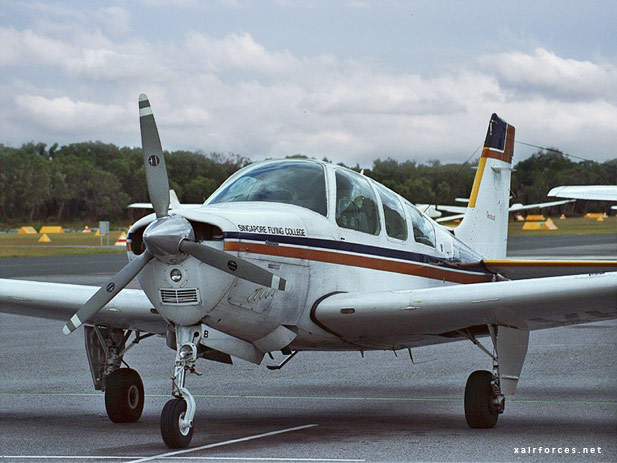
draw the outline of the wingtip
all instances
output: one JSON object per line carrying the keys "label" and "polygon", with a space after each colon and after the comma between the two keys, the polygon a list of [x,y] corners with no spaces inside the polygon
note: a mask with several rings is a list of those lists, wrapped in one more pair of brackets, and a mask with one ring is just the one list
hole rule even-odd
{"label": "wingtip", "polygon": [[68,335],[72,332],[71,331],[68,326],[69,325],[65,325],[62,330],[64,335]]}
{"label": "wingtip", "polygon": [[145,101],[149,99],[148,98],[146,94],[143,93],[139,95],[139,102]]}

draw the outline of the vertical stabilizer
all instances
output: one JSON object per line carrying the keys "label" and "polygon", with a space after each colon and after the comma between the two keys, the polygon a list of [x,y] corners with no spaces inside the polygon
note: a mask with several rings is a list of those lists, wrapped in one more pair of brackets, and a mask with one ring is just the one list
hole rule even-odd
{"label": "vertical stabilizer", "polygon": [[480,161],[477,170],[472,189],[468,206],[461,224],[455,230],[455,235],[478,252],[488,259],[496,259],[506,257],[509,198],[515,128],[493,114],[490,121]]}

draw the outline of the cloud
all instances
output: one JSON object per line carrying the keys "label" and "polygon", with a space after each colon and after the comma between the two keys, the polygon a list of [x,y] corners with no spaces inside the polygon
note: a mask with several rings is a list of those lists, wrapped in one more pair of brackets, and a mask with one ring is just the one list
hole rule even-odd
{"label": "cloud", "polygon": [[18,113],[24,118],[43,130],[49,130],[61,134],[68,134],[75,135],[83,133],[98,133],[101,138],[108,129],[118,130],[125,125],[130,116],[130,110],[126,107],[115,105],[96,104],[91,102],[74,100],[65,96],[54,98],[48,98],[36,95],[23,94],[15,97],[15,103]]}
{"label": "cloud", "polygon": [[149,39],[131,28],[133,18],[127,9],[115,6],[91,10],[59,6],[56,11],[36,2],[29,7],[37,19],[25,27],[0,26],[0,64],[6,80],[0,88],[0,100],[4,105],[0,142],[17,144],[31,140],[70,142],[92,138],[119,144],[140,144],[136,100],[141,91],[150,95],[165,149],[200,149],[204,151],[234,152],[254,159],[299,153],[367,166],[377,157],[463,162],[482,142],[490,114],[496,112],[517,127],[519,140],[585,154],[592,147],[598,159],[616,156],[611,135],[617,123],[617,76],[615,63],[566,58],[544,48],[487,54],[433,75],[424,75],[413,67],[395,71],[372,59],[348,59],[326,54],[295,54],[284,48],[271,49],[245,31],[214,36],[193,29],[171,40]]}
{"label": "cloud", "polygon": [[285,51],[281,52],[268,52],[265,47],[255,41],[252,36],[246,33],[237,34],[233,33],[221,39],[214,38],[192,31],[187,34],[183,47],[188,54],[194,58],[193,64],[203,71],[219,71],[227,69],[235,69],[253,71],[268,74],[278,74],[291,71],[298,64],[298,60]]}
{"label": "cloud", "polygon": [[479,61],[488,72],[494,72],[503,88],[514,90],[519,93],[527,94],[550,95],[561,98],[572,99],[606,98],[609,93],[614,95],[617,90],[617,67],[609,63],[600,64],[588,61],[561,58],[554,53],[542,48],[537,48],[531,53],[515,52],[503,53],[481,57]]}

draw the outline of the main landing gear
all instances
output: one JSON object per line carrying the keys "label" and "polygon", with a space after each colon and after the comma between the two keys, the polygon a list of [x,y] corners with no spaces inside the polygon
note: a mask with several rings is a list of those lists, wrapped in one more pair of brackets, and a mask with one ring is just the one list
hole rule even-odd
{"label": "main landing gear", "polygon": [[478,342],[474,334],[469,330],[459,331],[484,352],[493,359],[493,371],[478,370],[473,372],[468,378],[465,390],[464,403],[466,422],[472,428],[486,429],[495,427],[499,416],[505,409],[505,394],[514,394],[527,350],[529,331],[503,326],[487,325],[494,348],[492,353]]}
{"label": "main landing gear", "polygon": [[175,398],[168,401],[162,410],[160,424],[162,439],[169,448],[182,448],[187,447],[192,439],[195,413],[196,407],[194,397],[185,387],[185,378],[187,372],[201,375],[195,369],[199,343],[202,337],[207,337],[207,332],[202,332],[202,325],[188,327],[176,326],[176,341],[177,349],[174,373],[172,380],[172,394]]}
{"label": "main landing gear", "polygon": [[481,370],[473,372],[469,377],[466,384],[464,401],[466,421],[471,428],[491,428],[495,426],[497,422],[499,414],[503,413],[505,406],[505,396],[501,393],[498,377],[489,371]]}
{"label": "main landing gear", "polygon": [[144,390],[143,383],[137,371],[129,368],[120,368],[112,373],[106,378],[105,400],[105,405],[108,416],[111,421],[118,423],[125,423],[138,421],[142,414],[144,403]]}
{"label": "main landing gear", "polygon": [[127,342],[133,333],[129,330],[89,326],[85,326],[85,337],[86,351],[95,389],[105,391],[105,405],[108,416],[112,422],[121,423],[137,422],[141,416],[144,405],[144,385],[137,371],[130,368],[120,368],[124,362],[123,357],[126,352],[145,338],[152,336],[151,334],[143,335],[139,332],[135,332],[133,341],[127,346]]}

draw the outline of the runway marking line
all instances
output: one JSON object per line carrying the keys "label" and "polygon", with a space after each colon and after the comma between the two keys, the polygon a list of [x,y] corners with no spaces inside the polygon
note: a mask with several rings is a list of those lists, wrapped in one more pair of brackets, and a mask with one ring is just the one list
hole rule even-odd
{"label": "runway marking line", "polygon": [[[215,456],[191,457],[181,457],[174,458],[174,461],[180,460],[189,462],[196,461],[241,461],[292,462],[325,463],[329,462],[336,463],[361,463],[367,461],[363,459],[349,459],[327,458],[301,458],[269,457],[219,457]],[[109,460],[125,460],[135,457],[123,456],[56,456],[45,456],[41,455],[37,456],[4,456],[0,455],[0,458],[16,460]]]}
{"label": "runway marking line", "polygon": [[260,434],[241,438],[233,439],[226,441],[205,445],[198,447],[187,449],[169,452],[162,454],[130,461],[126,463],[143,463],[145,462],[189,453],[223,446],[272,436],[301,430],[315,427],[319,424],[309,424],[307,425],[299,426]]}

